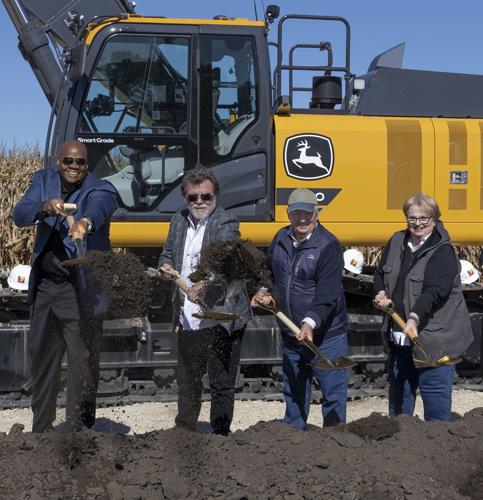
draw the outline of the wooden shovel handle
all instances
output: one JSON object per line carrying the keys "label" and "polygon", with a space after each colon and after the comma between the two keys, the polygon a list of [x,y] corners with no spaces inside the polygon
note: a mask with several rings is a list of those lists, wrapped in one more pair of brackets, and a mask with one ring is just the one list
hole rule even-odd
{"label": "wooden shovel handle", "polygon": [[65,218],[70,229],[74,225],[75,221],[74,216],[72,215],[66,215]]}
{"label": "wooden shovel handle", "polygon": [[[275,316],[279,319],[297,336],[300,332],[300,328],[293,322],[281,311],[278,310],[274,312]],[[318,357],[323,357],[324,361],[330,363],[320,352],[317,347],[313,342],[308,339],[303,339],[301,342],[307,347]]]}
{"label": "wooden shovel handle", "polygon": [[[380,306],[374,300],[373,302],[374,306],[379,309],[389,314],[392,319],[401,330],[402,331],[406,328],[406,324],[399,314],[394,310],[394,303],[391,301],[390,305],[386,307]],[[405,334],[411,339],[415,339],[419,336],[412,331],[410,331]]]}

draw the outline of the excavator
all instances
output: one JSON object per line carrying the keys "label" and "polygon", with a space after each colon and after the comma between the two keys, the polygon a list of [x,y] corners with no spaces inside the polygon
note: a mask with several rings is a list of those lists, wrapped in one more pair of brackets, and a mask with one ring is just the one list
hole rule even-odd
{"label": "excavator", "polygon": [[[165,240],[172,215],[186,204],[179,187],[185,171],[201,166],[212,169],[221,186],[220,204],[240,219],[242,237],[267,248],[276,232],[288,223],[286,208],[289,194],[295,188],[309,188],[315,193],[322,211],[321,222],[345,245],[381,245],[404,224],[401,206],[407,197],[422,190],[439,201],[447,230],[457,244],[483,244],[483,76],[402,69],[404,43],[375,56],[364,75],[352,74],[350,64],[351,25],[344,17],[291,14],[280,16],[279,6],[268,5],[262,22],[219,15],[211,19],[144,17],[136,12],[135,4],[126,0],[1,0],[19,35],[19,50],[30,65],[52,109],[45,150],[45,167],[53,166],[60,143],[75,138],[87,145],[91,170],[117,187],[120,205],[113,218],[110,235],[114,246],[127,247],[154,263]],[[169,322],[169,301],[155,300],[149,317],[122,322],[106,322],[100,395],[129,394],[131,398],[170,398],[175,391],[176,346]],[[370,305],[371,275],[345,277],[349,315],[350,355],[358,363],[351,376],[350,394],[375,393],[385,389],[385,357],[380,331],[381,317]],[[281,349],[278,329],[271,315],[259,314],[251,320],[244,342],[238,386],[242,398],[280,397]],[[328,22],[343,29],[345,44],[341,65],[335,66],[331,42],[298,43],[289,37],[294,23],[302,23],[315,34]],[[471,374],[480,370],[483,308],[481,285],[474,284],[465,290],[476,338],[465,357]],[[28,359],[19,353],[28,342],[28,328],[24,326],[16,346],[15,380],[0,389],[14,392],[28,371]],[[300,48],[328,54],[326,64],[297,65],[295,55]],[[312,77],[311,87],[296,86],[294,77],[302,73]],[[297,107],[297,93],[311,96],[306,107]],[[268,42],[268,30],[277,28],[276,42]],[[113,340],[120,337],[130,340],[120,349]]]}

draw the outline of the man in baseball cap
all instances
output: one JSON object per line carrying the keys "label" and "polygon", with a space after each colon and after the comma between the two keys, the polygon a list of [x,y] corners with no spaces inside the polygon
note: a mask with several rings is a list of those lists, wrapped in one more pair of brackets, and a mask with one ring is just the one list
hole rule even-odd
{"label": "man in baseball cap", "polygon": [[[299,342],[306,339],[314,342],[318,349],[330,360],[347,356],[348,351],[347,334],[347,319],[342,281],[343,259],[342,249],[337,239],[318,222],[319,206],[315,193],[308,189],[300,188],[293,191],[289,196],[287,209],[290,225],[281,229],[276,235],[267,254],[273,285],[273,294],[278,300],[278,308],[300,327],[300,332],[295,338],[288,328],[280,323],[283,339],[283,377],[286,408],[284,422],[301,429],[305,429],[310,407],[312,378],[316,378],[323,394],[322,413],[325,427],[346,421],[346,406],[348,374],[347,370],[322,370],[312,366],[314,354]],[[252,307],[265,304],[270,300],[271,292],[268,288],[261,287],[252,300]]]}

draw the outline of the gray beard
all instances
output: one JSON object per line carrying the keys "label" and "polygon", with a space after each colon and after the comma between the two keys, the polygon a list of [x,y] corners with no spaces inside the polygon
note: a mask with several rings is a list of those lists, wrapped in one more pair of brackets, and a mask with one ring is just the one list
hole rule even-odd
{"label": "gray beard", "polygon": [[202,214],[198,213],[196,213],[200,210],[193,207],[189,209],[191,217],[198,220],[204,220],[206,219],[212,214],[216,207],[216,203],[214,203],[210,209],[206,211],[205,210]]}

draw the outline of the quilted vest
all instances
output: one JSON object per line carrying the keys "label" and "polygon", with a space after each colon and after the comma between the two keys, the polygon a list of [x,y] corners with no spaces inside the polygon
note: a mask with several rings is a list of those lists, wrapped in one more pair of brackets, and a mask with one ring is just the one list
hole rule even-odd
{"label": "quilted vest", "polygon": [[[449,297],[443,305],[432,311],[426,324],[422,324],[422,329],[419,333],[422,342],[433,359],[438,359],[446,355],[453,356],[458,356],[462,354],[473,340],[473,336],[470,319],[461,288],[459,272],[454,279],[453,286]],[[435,229],[441,236],[440,241],[421,252],[417,257],[406,277],[404,285],[404,312],[407,318],[422,290],[426,266],[434,252],[443,245],[451,245],[449,236],[442,223],[438,220]],[[400,268],[404,247],[405,230],[394,234],[388,244],[389,249],[386,261],[383,267],[383,277],[386,293],[390,298],[395,288]],[[383,332],[387,332],[389,324],[387,316],[383,324]]]}

